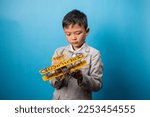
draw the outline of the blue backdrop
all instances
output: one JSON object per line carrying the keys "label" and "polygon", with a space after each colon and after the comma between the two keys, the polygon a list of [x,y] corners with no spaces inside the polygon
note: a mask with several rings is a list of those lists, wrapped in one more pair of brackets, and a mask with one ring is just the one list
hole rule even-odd
{"label": "blue backdrop", "polygon": [[54,89],[46,82],[42,81],[39,70],[51,64],[50,59],[52,56],[55,49],[59,47],[67,44],[61,24],[64,15],[73,9],[78,9],[86,13],[88,17],[90,32],[89,36],[87,38],[87,43],[92,46],[100,50],[104,66],[103,87],[101,91],[93,94],[95,99],[150,99],[150,53],[149,55],[150,47],[150,13],[149,15],[150,8],[150,4],[149,0],[81,0],[17,0],[0,0],[0,99],[51,99]]}

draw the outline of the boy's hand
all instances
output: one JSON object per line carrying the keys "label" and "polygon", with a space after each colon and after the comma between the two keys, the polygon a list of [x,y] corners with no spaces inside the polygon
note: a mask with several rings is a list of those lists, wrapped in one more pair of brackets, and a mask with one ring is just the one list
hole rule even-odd
{"label": "boy's hand", "polygon": [[63,67],[62,70],[64,77],[69,77],[70,75],[70,71],[67,67]]}
{"label": "boy's hand", "polygon": [[82,82],[83,76],[81,70],[77,70],[71,73],[71,75],[72,77],[78,80],[81,80]]}

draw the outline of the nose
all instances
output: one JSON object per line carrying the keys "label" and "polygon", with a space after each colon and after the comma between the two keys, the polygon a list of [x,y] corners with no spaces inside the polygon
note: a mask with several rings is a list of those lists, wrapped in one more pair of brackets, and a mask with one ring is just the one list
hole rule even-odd
{"label": "nose", "polygon": [[71,38],[72,40],[76,40],[77,39],[75,35],[73,34],[72,33]]}

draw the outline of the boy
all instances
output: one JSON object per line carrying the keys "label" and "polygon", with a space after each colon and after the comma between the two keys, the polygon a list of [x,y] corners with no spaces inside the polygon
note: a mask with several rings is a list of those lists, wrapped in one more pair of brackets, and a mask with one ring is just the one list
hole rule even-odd
{"label": "boy", "polygon": [[[92,98],[92,91],[99,91],[102,85],[102,63],[100,57],[100,53],[95,49],[89,46],[85,43],[86,36],[88,35],[89,31],[86,15],[82,12],[78,10],[73,10],[68,13],[68,15],[67,13],[63,19],[62,24],[66,38],[70,45],[56,49],[54,56],[55,57],[62,54],[66,54],[65,60],[76,56],[80,54],[82,54],[87,55],[85,59],[87,63],[88,64],[79,70],[77,70],[70,75],[68,75],[69,71],[64,72],[65,76],[65,78],[61,80],[61,78],[55,78],[50,81],[51,85],[55,88],[54,95],[53,99],[58,100],[91,100]],[[59,60],[57,60],[52,63],[54,64],[59,64]]]}

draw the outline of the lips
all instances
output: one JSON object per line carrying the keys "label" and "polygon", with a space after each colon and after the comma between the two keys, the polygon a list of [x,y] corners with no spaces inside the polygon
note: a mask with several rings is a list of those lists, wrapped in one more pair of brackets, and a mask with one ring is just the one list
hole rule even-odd
{"label": "lips", "polygon": [[78,44],[78,42],[70,42],[73,44]]}

